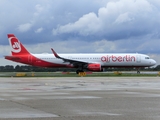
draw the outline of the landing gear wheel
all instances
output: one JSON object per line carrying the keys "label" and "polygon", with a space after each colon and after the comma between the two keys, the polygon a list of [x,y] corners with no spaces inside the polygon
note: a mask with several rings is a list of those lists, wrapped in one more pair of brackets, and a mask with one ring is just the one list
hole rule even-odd
{"label": "landing gear wheel", "polygon": [[76,70],[76,74],[79,74],[81,72],[85,72],[82,70]]}
{"label": "landing gear wheel", "polygon": [[76,74],[79,74],[80,71],[78,70],[76,70]]}
{"label": "landing gear wheel", "polygon": [[140,74],[140,68],[138,66],[137,70],[137,74]]}
{"label": "landing gear wheel", "polygon": [[137,74],[140,74],[140,71],[138,69]]}

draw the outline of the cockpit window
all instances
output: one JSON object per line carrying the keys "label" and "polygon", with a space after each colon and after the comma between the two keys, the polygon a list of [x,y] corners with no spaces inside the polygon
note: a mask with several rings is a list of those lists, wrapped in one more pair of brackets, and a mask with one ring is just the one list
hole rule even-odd
{"label": "cockpit window", "polygon": [[149,57],[145,57],[145,59],[151,59]]}

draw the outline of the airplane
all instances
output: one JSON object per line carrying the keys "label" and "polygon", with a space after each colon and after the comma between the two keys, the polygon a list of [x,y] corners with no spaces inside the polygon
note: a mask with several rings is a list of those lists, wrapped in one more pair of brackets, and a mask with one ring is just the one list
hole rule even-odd
{"label": "airplane", "polygon": [[130,67],[135,68],[137,69],[137,73],[140,73],[139,69],[142,67],[148,67],[152,66],[156,64],[156,61],[150,58],[148,55],[135,53],[96,53],[88,54],[90,53],[82,54],[57,54],[53,48],[51,48],[52,52],[52,54],[33,54],[28,51],[18,39],[14,34],[8,34],[8,38],[11,49],[11,54],[13,54],[9,56],[5,56],[5,59],[10,60],[16,62],[25,64],[39,67],[58,68],[77,68],[76,73],[79,74],[80,72],[84,72],[84,70],[94,71],[98,72],[103,71],[104,68],[121,67]]}

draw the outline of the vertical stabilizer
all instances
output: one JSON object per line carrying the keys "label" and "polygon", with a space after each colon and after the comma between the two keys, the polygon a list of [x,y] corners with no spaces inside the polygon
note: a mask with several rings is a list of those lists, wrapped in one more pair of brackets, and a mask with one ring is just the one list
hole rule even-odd
{"label": "vertical stabilizer", "polygon": [[13,56],[16,55],[23,55],[30,54],[27,50],[18,39],[19,38],[16,38],[14,34],[8,34],[9,43],[11,48],[11,52]]}

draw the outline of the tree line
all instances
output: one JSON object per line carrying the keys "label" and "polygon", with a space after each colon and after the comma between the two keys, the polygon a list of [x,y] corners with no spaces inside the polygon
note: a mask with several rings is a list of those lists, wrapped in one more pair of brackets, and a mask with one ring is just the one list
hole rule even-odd
{"label": "tree line", "polygon": [[[68,72],[74,72],[77,70],[74,68],[47,68],[39,67],[24,65],[18,65],[14,67],[15,66],[9,65],[5,65],[7,66],[0,66],[0,72],[55,72],[59,71]],[[104,71],[134,71],[137,69],[133,68],[105,68]],[[150,67],[145,68],[141,68],[140,70],[145,71],[160,71],[160,65],[155,66],[157,67],[148,68]]]}

